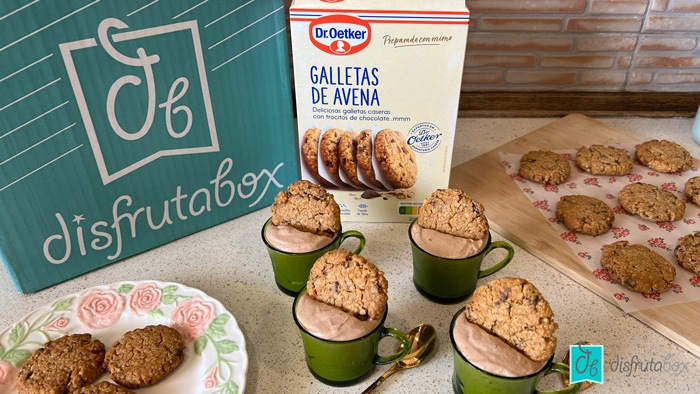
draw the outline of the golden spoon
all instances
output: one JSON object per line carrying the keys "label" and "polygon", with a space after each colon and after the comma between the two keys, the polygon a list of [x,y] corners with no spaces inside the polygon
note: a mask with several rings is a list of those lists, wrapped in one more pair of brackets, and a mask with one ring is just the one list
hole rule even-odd
{"label": "golden spoon", "polygon": [[415,367],[422,363],[429,355],[435,347],[436,337],[437,336],[434,327],[428,324],[422,324],[412,329],[408,334],[408,339],[411,344],[408,354],[389,368],[389,369],[366,389],[362,394],[366,394],[371,393],[385,381],[390,376],[399,371]]}

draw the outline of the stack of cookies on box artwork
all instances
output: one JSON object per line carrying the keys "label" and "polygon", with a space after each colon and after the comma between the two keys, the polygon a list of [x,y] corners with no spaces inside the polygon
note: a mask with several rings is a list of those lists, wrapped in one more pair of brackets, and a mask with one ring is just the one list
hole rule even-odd
{"label": "stack of cookies on box artwork", "polygon": [[[600,262],[614,281],[633,291],[644,293],[660,293],[672,289],[677,269],[674,264],[645,245],[633,244],[628,241],[616,241],[602,246],[602,257]],[[617,194],[618,203],[628,213],[648,222],[671,222],[683,219],[687,203],[664,188],[648,183],[636,182],[625,185]],[[616,214],[603,200],[585,195],[568,195],[561,197],[556,207],[555,217],[572,232],[594,236],[607,233],[611,229]],[[691,168],[693,159],[687,150],[674,142],[663,140],[650,140],[636,145],[634,157],[639,164],[658,173],[680,173]],[[575,164],[580,170],[591,174],[615,177],[629,175],[635,162],[622,147],[592,145],[579,148],[576,153]],[[571,169],[566,158],[552,151],[531,151],[521,157],[519,173],[522,177],[546,185],[560,185],[568,180]],[[700,231],[679,238],[674,251],[679,267],[700,274]],[[688,203],[700,205],[700,177],[692,177],[685,182],[684,193]]]}

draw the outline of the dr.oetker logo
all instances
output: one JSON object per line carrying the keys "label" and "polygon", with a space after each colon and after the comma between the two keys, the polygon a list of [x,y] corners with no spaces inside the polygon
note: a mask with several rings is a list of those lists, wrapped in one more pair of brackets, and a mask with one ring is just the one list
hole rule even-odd
{"label": "dr.oetker logo", "polygon": [[325,52],[330,54],[343,56],[356,53],[367,47],[371,39],[371,28],[369,23],[353,16],[345,15],[328,15],[320,18],[310,23],[309,32],[311,41],[316,47]]}

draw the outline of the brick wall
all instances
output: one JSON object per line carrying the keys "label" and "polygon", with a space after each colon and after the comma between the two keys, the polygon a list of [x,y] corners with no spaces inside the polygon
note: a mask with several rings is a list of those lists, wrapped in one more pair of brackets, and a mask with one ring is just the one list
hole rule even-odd
{"label": "brick wall", "polygon": [[462,91],[661,91],[700,92],[700,0],[466,0],[471,16]]}

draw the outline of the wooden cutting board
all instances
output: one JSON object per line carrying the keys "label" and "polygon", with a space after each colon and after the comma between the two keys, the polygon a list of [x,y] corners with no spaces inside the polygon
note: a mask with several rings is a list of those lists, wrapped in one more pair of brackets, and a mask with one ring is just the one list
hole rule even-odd
{"label": "wooden cutting board", "polygon": [[[485,206],[489,213],[488,217],[493,229],[510,240],[615,305],[616,301],[598,282],[591,273],[506,173],[500,161],[499,152],[518,153],[523,154],[531,150],[564,150],[592,144],[617,144],[640,140],[636,136],[580,114],[572,114],[503,145],[452,169],[450,180],[450,187],[462,189]],[[696,327],[700,319],[700,300],[630,313],[636,318],[691,352],[700,358],[700,330]]]}

